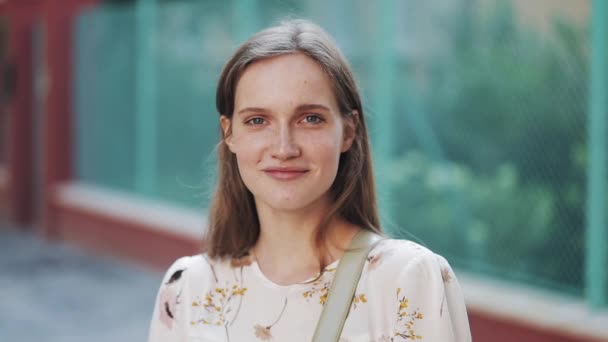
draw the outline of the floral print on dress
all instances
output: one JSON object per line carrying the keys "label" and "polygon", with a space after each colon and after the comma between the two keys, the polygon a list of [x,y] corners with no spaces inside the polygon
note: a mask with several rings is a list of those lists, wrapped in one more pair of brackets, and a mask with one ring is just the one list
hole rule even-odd
{"label": "floral print on dress", "polygon": [[452,281],[453,277],[451,271],[448,267],[442,267],[441,271],[442,279],[444,283],[448,283]]}
{"label": "floral print on dress", "polygon": [[271,327],[269,326],[265,327],[258,324],[254,326],[256,339],[257,338],[263,341],[267,341],[272,339],[272,335],[270,331]]}
{"label": "floral print on dress", "polygon": [[170,330],[173,326],[175,307],[177,305],[178,301],[175,291],[169,287],[165,287],[160,291],[159,302],[160,307],[159,310],[159,318],[162,323]]}
{"label": "floral print on dress", "polygon": [[[204,254],[179,260],[170,269],[159,291],[149,342],[177,341],[189,336],[206,340],[271,342],[276,341],[308,342],[316,324],[320,313],[327,302],[336,269],[329,266],[320,274],[307,282],[286,286],[280,291],[260,275],[257,268],[251,267],[252,255],[246,253],[236,258],[210,258]],[[455,340],[464,342],[471,341],[465,307],[457,280],[447,261],[423,247],[408,241],[385,240],[377,245],[370,253],[352,301],[351,310],[340,341],[401,342],[416,340],[441,341]]]}
{"label": "floral print on dress", "polygon": [[[449,267],[442,266],[441,270],[441,274],[442,280],[444,284],[450,283],[453,279],[452,273]],[[445,304],[446,296],[445,290],[443,295],[440,307],[440,317],[443,316],[444,304]]]}
{"label": "floral print on dress", "polygon": [[200,318],[191,321],[191,325],[201,324],[223,326],[226,322],[227,317],[233,310],[233,302],[236,298],[244,296],[248,288],[241,287],[234,283],[232,286],[220,287],[216,287],[205,294],[204,299],[196,298],[191,305],[194,308],[199,308],[203,311],[198,313]]}
{"label": "floral print on dress", "polygon": [[[409,300],[405,296],[399,297],[402,288],[397,288],[396,292],[399,305],[397,315],[397,323],[403,327],[394,333],[394,337],[398,337],[405,340],[409,340],[422,339],[422,336],[416,334],[414,328],[415,322],[424,318],[422,312],[418,309],[413,311],[409,311]],[[390,339],[393,341],[395,339]]]}
{"label": "floral print on dress", "polygon": [[382,252],[379,252],[374,255],[369,255],[367,258],[368,266],[368,270],[370,270],[370,271],[374,269],[381,263],[383,254]]}
{"label": "floral print on dress", "polygon": [[179,303],[180,305],[179,299],[181,292],[177,293],[175,289],[175,285],[180,279],[185,270],[183,269],[174,272],[166,283],[164,283],[160,291],[158,303],[159,307],[159,319],[166,328],[170,330],[172,329],[175,318],[176,308]]}
{"label": "floral print on dress", "polygon": [[[215,281],[215,286],[206,292],[203,297],[197,296],[192,301],[191,305],[192,311],[192,316],[196,317],[190,321],[190,326],[205,325],[223,326],[226,330],[229,324],[233,323],[239,313],[243,298],[246,294],[247,288],[243,286],[243,270],[245,262],[241,263],[239,267],[231,267],[234,275],[233,280],[228,281],[224,281],[224,286],[218,286],[219,280],[213,263],[205,256],[205,260],[209,266]],[[237,270],[240,275],[237,277]],[[235,262],[231,260],[231,265]]]}
{"label": "floral print on dress", "polygon": [[264,325],[258,324],[254,325],[254,333],[257,339],[264,341],[271,340],[273,336],[271,332],[272,327],[278,323],[282,318],[288,303],[288,299],[289,298],[285,297],[283,306],[280,312],[277,317],[272,323],[268,325]]}
{"label": "floral print on dress", "polygon": [[392,243],[395,241],[388,240],[384,240],[379,242],[377,246],[371,251],[367,258],[367,271],[372,271],[376,269],[382,265],[383,261],[392,255],[402,247],[398,244]]}
{"label": "floral print on dress", "polygon": [[357,308],[357,305],[359,305],[367,303],[367,299],[365,293],[361,293],[359,294],[355,294],[353,298],[352,305],[353,306],[351,306],[353,310]]}
{"label": "floral print on dress", "polygon": [[[307,302],[314,297],[318,296],[319,305],[320,304],[324,306],[327,301],[328,296],[333,280],[333,278],[329,280],[325,280],[321,278],[313,282],[308,290],[301,293]],[[351,306],[351,310],[356,309],[358,305],[361,305],[367,303],[367,298],[365,293],[354,294]],[[331,269],[327,269],[330,273],[335,272],[335,268]]]}
{"label": "floral print on dress", "polygon": [[313,283],[313,286],[308,290],[304,292],[303,293],[304,299],[305,297],[308,302],[308,300],[313,298],[318,295],[318,300],[321,305],[324,305],[327,299],[329,288],[331,284],[330,282],[326,282],[322,283],[320,282],[318,283]]}
{"label": "floral print on dress", "polygon": [[[392,251],[389,249],[382,249],[377,247],[368,255],[367,260],[367,271],[371,271],[375,269],[382,264],[382,263],[384,259],[392,254]],[[379,243],[382,244],[382,242]]]}
{"label": "floral print on dress", "polygon": [[[324,305],[327,299],[329,289],[332,283],[333,279],[333,274],[336,270],[336,268],[330,268],[325,270],[325,274],[320,276],[312,283],[310,288],[302,293],[307,302],[311,299],[318,295],[319,304]],[[332,275],[332,278],[328,280],[326,275]]]}

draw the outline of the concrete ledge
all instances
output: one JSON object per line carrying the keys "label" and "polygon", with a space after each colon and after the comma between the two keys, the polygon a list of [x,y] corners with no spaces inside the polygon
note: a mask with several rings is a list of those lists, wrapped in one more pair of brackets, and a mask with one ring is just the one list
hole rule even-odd
{"label": "concrete ledge", "polygon": [[200,239],[206,228],[206,217],[202,211],[198,212],[196,210],[179,207],[173,203],[160,200],[144,198],[125,191],[114,190],[102,187],[75,182],[71,182],[59,187],[56,196],[58,203],[88,211],[93,211],[103,215],[107,215],[126,220],[146,226],[153,230],[175,234],[194,239]]}
{"label": "concrete ledge", "polygon": [[529,330],[529,336],[544,336],[545,338],[524,339],[516,338],[511,334],[506,339],[502,339],[497,326],[490,331],[477,333],[478,338],[482,335],[494,334],[491,339],[484,338],[480,340],[497,341],[584,341],[608,341],[608,309],[601,311],[592,311],[582,300],[515,283],[510,283],[461,271],[456,273],[463,289],[472,321],[472,329],[475,329],[475,320],[479,317],[500,323],[511,331],[516,327]]}
{"label": "concrete ledge", "polygon": [[205,216],[193,210],[177,207],[173,204],[155,200],[145,199],[129,193],[78,183],[68,183],[57,188],[53,201],[50,224],[53,235],[62,240],[70,241],[99,253],[121,256],[163,269],[178,257],[200,253],[202,245],[202,239],[206,224]]}

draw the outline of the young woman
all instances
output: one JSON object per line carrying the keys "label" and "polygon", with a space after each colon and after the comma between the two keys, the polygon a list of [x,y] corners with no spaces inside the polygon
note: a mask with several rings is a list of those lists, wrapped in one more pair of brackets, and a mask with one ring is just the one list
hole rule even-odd
{"label": "young woman", "polygon": [[[293,20],[259,32],[241,46],[227,63],[219,79],[216,101],[222,136],[219,146],[219,183],[209,213],[209,227],[204,254],[179,259],[169,269],[161,285],[151,324],[149,341],[311,341],[341,257],[353,236],[361,229],[381,233],[378,216],[365,118],[358,90],[349,65],[330,37],[319,27],[307,21]],[[412,242],[386,239],[375,246],[367,258],[340,341],[471,341],[464,300],[453,271],[443,258]]]}

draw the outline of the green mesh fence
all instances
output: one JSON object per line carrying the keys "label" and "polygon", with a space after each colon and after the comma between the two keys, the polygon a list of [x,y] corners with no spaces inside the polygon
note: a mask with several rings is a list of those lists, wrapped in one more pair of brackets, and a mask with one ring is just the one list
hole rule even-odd
{"label": "green mesh fence", "polygon": [[236,1],[227,1],[155,1],[100,7],[83,14],[75,25],[76,159],[78,177],[83,181],[161,198],[192,207],[206,207],[213,182],[214,149],[218,136],[218,118],[214,104],[215,85],[223,63],[242,41],[254,32],[284,18],[301,17],[311,19],[328,30],[351,61],[360,82],[369,121],[384,224],[393,235],[418,241],[447,257],[455,266],[582,296],[585,289],[585,227],[587,172],[587,113],[590,55],[589,26],[590,1],[451,1]]}

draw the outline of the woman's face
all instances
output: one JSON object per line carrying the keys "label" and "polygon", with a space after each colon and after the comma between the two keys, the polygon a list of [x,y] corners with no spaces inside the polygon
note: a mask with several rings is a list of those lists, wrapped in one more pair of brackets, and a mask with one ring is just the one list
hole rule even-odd
{"label": "woman's face", "polygon": [[232,124],[232,133],[226,139],[227,145],[236,156],[240,174],[247,188],[252,192],[259,210],[265,205],[268,209],[289,210],[305,209],[317,204],[328,205],[327,194],[337,174],[340,154],[351,147],[354,129],[352,118],[345,119],[339,112],[336,100],[329,77],[313,59],[301,53],[296,53],[273,57],[255,62],[246,69],[237,84],[233,117],[231,121],[222,115],[221,124],[225,133]]}

